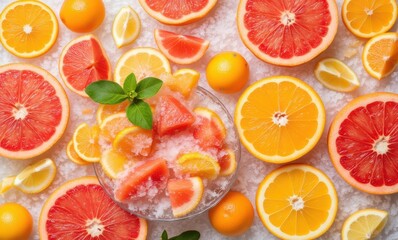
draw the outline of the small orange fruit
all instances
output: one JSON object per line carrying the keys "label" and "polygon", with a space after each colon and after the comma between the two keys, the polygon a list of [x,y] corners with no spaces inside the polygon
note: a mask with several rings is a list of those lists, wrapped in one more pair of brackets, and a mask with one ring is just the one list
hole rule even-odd
{"label": "small orange fruit", "polygon": [[105,17],[105,8],[104,3],[100,0],[65,0],[61,8],[60,13],[60,18],[67,28],[74,32],[81,33],[86,33],[91,32],[100,26],[103,21]]}
{"label": "small orange fruit", "polygon": [[214,207],[209,211],[209,215],[210,221],[213,227],[219,232],[224,235],[229,236],[237,236],[242,234],[248,230],[251,226],[253,222],[254,216],[254,210],[252,204],[246,196],[239,192],[231,191]]}
{"label": "small orange fruit", "polygon": [[16,203],[6,203],[0,206],[0,239],[15,240],[27,240],[31,234],[33,225],[33,220],[31,215],[28,210],[24,207]]}

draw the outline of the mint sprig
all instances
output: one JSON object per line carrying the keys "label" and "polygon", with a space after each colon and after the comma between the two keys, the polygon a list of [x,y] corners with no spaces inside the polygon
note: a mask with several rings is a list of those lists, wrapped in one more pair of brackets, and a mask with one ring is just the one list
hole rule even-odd
{"label": "mint sprig", "polygon": [[168,235],[166,230],[164,230],[161,237],[162,240],[199,240],[200,238],[200,234],[199,232],[194,230],[186,231],[177,236],[170,238],[168,238]]}
{"label": "mint sprig", "polygon": [[86,87],[85,91],[92,100],[98,103],[111,105],[120,103],[127,100],[130,101],[130,105],[126,108],[126,115],[130,122],[139,127],[146,129],[152,129],[153,125],[153,118],[150,106],[144,100],[156,95],[160,89],[163,83],[161,80],[153,77],[148,77],[137,83],[135,75],[133,74],[128,75],[124,82],[123,87],[112,81],[105,80],[95,81]]}

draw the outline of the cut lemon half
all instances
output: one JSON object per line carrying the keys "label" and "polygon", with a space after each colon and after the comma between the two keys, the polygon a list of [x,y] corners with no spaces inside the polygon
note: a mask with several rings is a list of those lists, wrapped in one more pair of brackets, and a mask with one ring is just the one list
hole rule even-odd
{"label": "cut lemon half", "polygon": [[283,163],[295,160],[309,152],[318,142],[323,132],[325,123],[325,111],[323,103],[320,97],[310,86],[299,79],[287,76],[277,76],[263,79],[248,87],[241,96],[236,106],[234,119],[241,141],[248,151],[256,157],[264,161],[274,163]]}
{"label": "cut lemon half", "polygon": [[342,8],[342,14],[343,22],[350,32],[359,37],[366,38],[370,38],[377,35],[381,33],[387,32],[395,23],[397,18],[397,4],[396,0],[344,0]]}
{"label": "cut lemon half", "polygon": [[127,159],[125,155],[113,149],[109,149],[102,154],[100,162],[104,171],[107,176],[113,179],[116,179],[118,174],[124,170],[124,167],[128,160]]}
{"label": "cut lemon half", "polygon": [[341,237],[342,235],[342,240],[361,239],[365,240],[366,239],[374,239],[383,229],[388,219],[388,213],[385,211],[374,209],[365,209],[356,212],[349,217],[344,223],[342,230]]}
{"label": "cut lemon half", "polygon": [[79,156],[75,150],[73,142],[73,140],[71,140],[68,144],[66,150],[67,155],[70,160],[75,163],[79,165],[86,165],[90,163],[84,160]]}
{"label": "cut lemon half", "polygon": [[52,10],[46,5],[40,1],[24,0],[26,1],[15,1],[7,6],[0,15],[0,40],[6,50],[18,57],[27,58],[33,58],[41,55],[47,52],[54,44],[58,35],[58,21],[56,16]]}
{"label": "cut lemon half", "polygon": [[117,47],[120,48],[129,44],[133,43],[139,35],[141,28],[141,22],[139,16],[131,7],[127,6],[121,9],[116,16],[113,23],[112,31],[112,35]]}
{"label": "cut lemon half", "polygon": [[361,85],[356,75],[347,65],[340,61],[336,59],[332,58],[328,58],[321,61],[317,64],[314,72],[317,79],[320,82],[326,87],[332,90],[343,92],[348,92],[352,91],[356,89]]}
{"label": "cut lemon half", "polygon": [[114,74],[114,81],[123,86],[124,81],[129,74],[134,73],[137,79],[140,80],[146,77],[161,77],[165,73],[171,73],[171,69],[170,64],[166,57],[162,53],[157,50],[153,48],[142,48],[136,48],[129,51],[124,54],[119,60],[116,66]]}
{"label": "cut lemon half", "polygon": [[130,127],[134,126],[133,125],[128,119],[125,112],[120,112],[122,113],[117,113],[109,116],[105,118],[102,122],[100,126],[101,132],[101,137],[105,139],[107,141],[111,143],[113,142],[117,134],[124,129]]}
{"label": "cut lemon half", "polygon": [[97,110],[96,115],[97,124],[101,125],[105,118],[117,113],[124,113],[130,102],[129,101],[125,101],[123,102],[118,104],[112,105],[100,105]]}
{"label": "cut lemon half", "polygon": [[23,192],[28,193],[38,193],[46,189],[53,181],[56,175],[56,167],[54,163],[51,159],[47,158],[38,162],[27,167],[15,177],[14,186]]}
{"label": "cut lemon half", "polygon": [[369,40],[366,44],[363,51],[362,60],[365,70],[373,77],[379,80],[390,75],[396,68],[398,64],[398,33],[394,33],[389,33],[381,34]]}
{"label": "cut lemon half", "polygon": [[4,178],[0,183],[0,194],[3,194],[12,188],[14,184],[15,176],[11,176]]}
{"label": "cut lemon half", "polygon": [[101,155],[101,147],[98,142],[100,133],[100,128],[96,125],[92,126],[92,127],[85,123],[81,123],[77,128],[74,133],[73,138],[73,145],[75,150],[79,157],[88,162],[99,162]]}
{"label": "cut lemon half", "polygon": [[186,215],[194,210],[199,204],[202,198],[204,190],[203,180],[199,177],[192,177],[187,179],[170,179],[168,182],[167,188],[169,195],[171,203],[173,215],[176,217],[181,217]]}
{"label": "cut lemon half", "polygon": [[194,70],[190,69],[180,69],[172,75],[170,74],[164,74],[162,78],[164,80],[165,84],[170,90],[181,93],[185,98],[189,98],[192,92],[196,87],[198,84],[200,76],[200,73]]}
{"label": "cut lemon half", "polygon": [[178,158],[177,162],[179,168],[183,174],[188,174],[191,176],[197,176],[206,178],[210,179],[214,179],[218,176],[220,171],[220,167],[217,161],[211,157],[197,152],[192,153],[187,153]]}
{"label": "cut lemon half", "polygon": [[299,239],[316,239],[326,232],[331,226],[335,219],[338,207],[338,201],[337,194],[332,182],[324,173],[317,169],[308,165],[302,164],[292,164],[277,169],[271,172],[259,185],[256,196],[256,203],[258,215],[265,226],[270,232],[279,238],[292,240]]}
{"label": "cut lemon half", "polygon": [[129,127],[124,129],[117,134],[113,142],[113,148],[127,155],[139,156],[148,156],[152,149],[153,138],[153,134],[151,130],[146,130],[136,126],[132,126],[134,127]]}

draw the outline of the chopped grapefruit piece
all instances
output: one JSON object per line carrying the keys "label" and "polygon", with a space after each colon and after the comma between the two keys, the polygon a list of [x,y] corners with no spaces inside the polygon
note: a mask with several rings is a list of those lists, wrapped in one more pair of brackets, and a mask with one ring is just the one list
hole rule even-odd
{"label": "chopped grapefruit piece", "polygon": [[224,144],[224,142],[226,135],[226,130],[224,125],[220,117],[216,113],[209,109],[201,107],[197,107],[199,108],[194,109],[194,114],[195,112],[197,118],[197,122],[194,126],[194,138],[198,140],[200,146],[204,149],[214,148],[221,149]]}
{"label": "chopped grapefruit piece", "polygon": [[235,153],[232,149],[228,149],[221,151],[219,159],[218,157],[218,162],[220,166],[220,176],[227,176],[235,172],[237,165]]}
{"label": "chopped grapefruit piece", "polygon": [[153,141],[153,135],[151,130],[146,130],[136,126],[126,128],[117,134],[113,143],[113,147],[117,150],[127,155],[131,155],[135,156],[139,155],[144,156],[148,156],[151,152]]}

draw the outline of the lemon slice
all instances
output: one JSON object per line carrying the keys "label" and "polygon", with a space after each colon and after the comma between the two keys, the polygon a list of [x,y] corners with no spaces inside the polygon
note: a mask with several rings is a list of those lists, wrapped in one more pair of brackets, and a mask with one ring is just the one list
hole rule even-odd
{"label": "lemon slice", "polygon": [[113,114],[105,118],[102,122],[100,126],[101,134],[101,138],[102,138],[108,142],[113,142],[117,134],[123,130],[123,129],[134,126],[128,119],[125,112],[123,112],[119,113]]}
{"label": "lemon slice", "polygon": [[70,160],[75,163],[79,165],[86,165],[90,163],[80,158],[78,154],[76,152],[74,148],[73,141],[72,139],[68,144],[66,150],[67,155]]}
{"label": "lemon slice", "polygon": [[352,91],[356,89],[361,85],[356,75],[347,65],[340,61],[336,59],[332,58],[328,58],[321,61],[317,64],[314,72],[317,79],[320,82],[326,87],[332,90],[343,92],[348,92]]}
{"label": "lemon slice", "polygon": [[118,174],[123,171],[124,167],[128,160],[127,160],[126,156],[119,152],[113,149],[109,149],[102,154],[100,162],[104,171],[107,176],[111,178],[116,179]]}
{"label": "lemon slice", "polygon": [[218,176],[220,171],[220,167],[217,161],[211,157],[197,152],[190,153],[184,154],[178,158],[177,162],[182,173],[187,174],[191,176],[197,176],[206,178],[210,179],[214,179]]}
{"label": "lemon slice", "polygon": [[47,158],[38,162],[27,167],[15,177],[14,186],[23,192],[28,193],[38,193],[44,190],[51,184],[55,177],[56,173],[56,167],[54,163],[51,159]]}
{"label": "lemon slice", "polygon": [[96,119],[98,124],[101,125],[104,120],[108,117],[114,114],[119,113],[124,113],[129,105],[130,103],[129,101],[125,101],[123,102],[118,104],[112,105],[100,105],[97,110],[96,115]]}
{"label": "lemon slice", "polygon": [[13,187],[14,179],[15,181],[15,176],[11,176],[4,178],[0,183],[0,194],[3,194],[9,190]]}
{"label": "lemon slice", "polygon": [[341,236],[342,236],[342,240],[359,239],[372,239],[376,237],[383,229],[388,219],[388,212],[375,209],[365,209],[356,212],[349,217],[344,223]]}
{"label": "lemon slice", "polygon": [[73,138],[73,142],[74,148],[78,156],[84,160],[88,162],[97,162],[100,160],[101,152],[101,148],[98,142],[100,132],[100,128],[96,125],[90,127],[88,124],[84,123],[78,126],[74,133]]}
{"label": "lemon slice", "polygon": [[141,28],[141,22],[139,17],[137,13],[131,8],[127,6],[122,8],[116,16],[113,23],[112,31],[112,35],[117,47],[120,48],[134,42],[138,36],[140,32]]}
{"label": "lemon slice", "polygon": [[119,151],[123,152],[127,155],[131,155],[135,156],[139,155],[144,156],[148,156],[152,149],[153,137],[152,130],[146,130],[136,126],[132,126],[134,127],[129,127],[124,129],[117,134],[113,143],[113,147]]}

